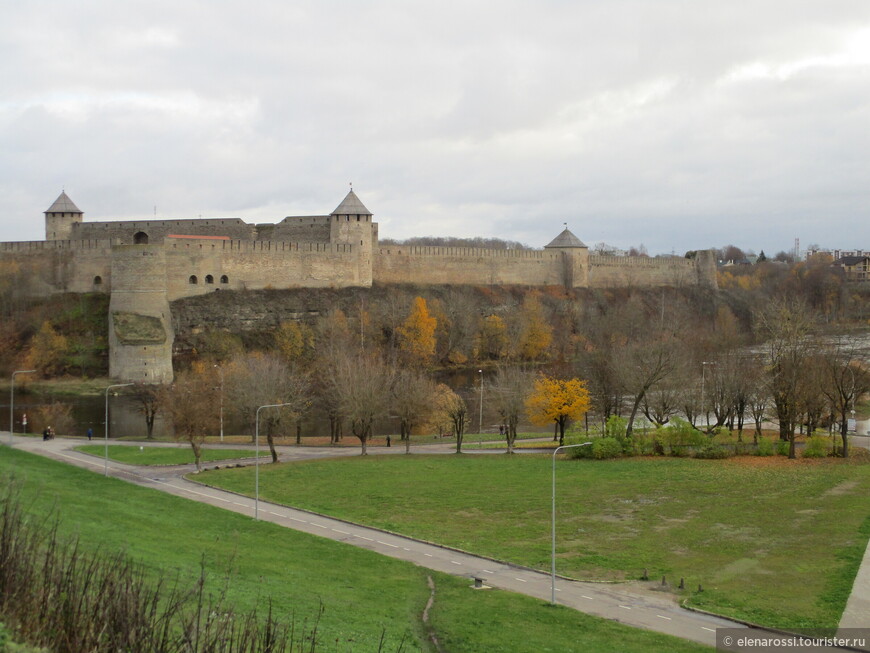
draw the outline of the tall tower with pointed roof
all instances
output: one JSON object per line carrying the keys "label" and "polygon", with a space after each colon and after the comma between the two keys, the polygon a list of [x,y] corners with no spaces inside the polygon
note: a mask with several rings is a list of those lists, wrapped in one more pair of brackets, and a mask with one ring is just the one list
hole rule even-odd
{"label": "tall tower with pointed roof", "polygon": [[544,248],[548,250],[561,252],[563,265],[564,283],[566,288],[588,287],[589,257],[588,247],[566,227],[562,232]]}
{"label": "tall tower with pointed roof", "polygon": [[359,277],[354,282],[361,285],[370,285],[372,281],[372,254],[377,235],[377,226],[373,221],[373,215],[351,189],[339,205],[330,215],[330,239],[333,244],[348,245],[359,252]]}
{"label": "tall tower with pointed roof", "polygon": [[72,240],[73,225],[83,221],[83,213],[73,202],[63,190],[56,200],[45,212],[46,240],[52,241],[57,240]]}

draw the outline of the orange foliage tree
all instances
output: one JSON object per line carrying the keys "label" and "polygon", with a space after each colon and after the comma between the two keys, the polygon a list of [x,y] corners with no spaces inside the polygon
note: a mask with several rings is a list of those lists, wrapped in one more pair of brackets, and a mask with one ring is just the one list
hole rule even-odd
{"label": "orange foliage tree", "polygon": [[410,314],[404,322],[397,330],[399,338],[399,347],[406,360],[410,363],[424,365],[430,362],[434,355],[436,342],[435,333],[437,322],[436,318],[430,315],[427,304],[424,298],[417,296],[415,300]]}
{"label": "orange foliage tree", "polygon": [[558,427],[560,446],[564,444],[564,432],[569,421],[579,419],[588,411],[590,402],[586,382],[576,378],[566,379],[558,379],[542,374],[536,379],[532,392],[526,400],[526,409],[529,419],[535,424],[543,426],[555,422]]}

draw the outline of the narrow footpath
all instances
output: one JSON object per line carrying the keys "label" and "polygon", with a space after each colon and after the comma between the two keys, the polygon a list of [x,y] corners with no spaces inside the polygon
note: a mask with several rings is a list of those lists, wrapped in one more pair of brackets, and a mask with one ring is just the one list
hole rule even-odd
{"label": "narrow footpath", "polygon": [[[485,586],[517,592],[550,602],[552,592],[552,579],[550,574],[473,555],[450,548],[312,513],[261,501],[205,486],[187,480],[182,476],[194,470],[192,465],[168,467],[140,467],[104,460],[72,450],[83,440],[62,438],[49,441],[15,436],[12,440],[14,447],[101,473],[107,470],[109,475],[136,484],[246,515],[299,531],[341,542],[407,561],[422,567],[474,580],[481,579]],[[588,614],[714,646],[717,628],[748,628],[737,622],[681,608],[672,597],[655,592],[631,589],[621,585],[581,582],[556,577],[555,591],[557,603]],[[869,547],[840,627],[869,626],[868,607],[870,603],[870,549]],[[358,455],[357,449],[299,447],[279,447],[281,460],[286,461]],[[753,636],[769,632],[751,628]],[[1,435],[4,444],[9,442],[8,432]],[[430,447],[419,447],[427,451],[434,453]]]}

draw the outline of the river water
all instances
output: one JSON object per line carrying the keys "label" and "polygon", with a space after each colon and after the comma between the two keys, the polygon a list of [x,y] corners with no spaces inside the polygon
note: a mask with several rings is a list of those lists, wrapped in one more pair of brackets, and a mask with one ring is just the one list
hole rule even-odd
{"label": "river water", "polygon": [[[34,409],[54,401],[70,405],[73,419],[75,423],[71,433],[61,434],[85,436],[89,427],[93,430],[95,437],[103,437],[105,433],[106,396],[55,397],[24,394],[17,389],[14,404],[14,432],[21,433],[25,428],[22,422],[24,415],[29,415],[28,432],[34,432],[33,416]],[[484,396],[482,418],[479,380],[480,372],[475,368],[438,373],[436,381],[446,384],[466,399],[469,411],[467,434],[476,433],[482,420],[484,432],[498,432],[498,420]],[[137,403],[134,399],[121,395],[109,395],[109,438],[123,437],[142,438],[148,437],[144,417],[139,411]],[[329,424],[325,414],[314,408],[302,421],[302,437],[329,437]],[[226,435],[253,435],[251,426],[233,420],[228,411],[225,415],[224,431]],[[154,437],[161,439],[173,437],[172,425],[158,413],[154,427]],[[374,426],[375,435],[397,434],[399,430],[397,419],[379,420]],[[0,400],[0,430],[9,429],[9,396],[7,392]],[[288,435],[295,437],[295,424],[282,423],[281,428]],[[540,427],[527,423],[519,425],[523,432],[542,431]],[[351,435],[346,425],[344,435]],[[484,376],[493,373],[486,369]]]}

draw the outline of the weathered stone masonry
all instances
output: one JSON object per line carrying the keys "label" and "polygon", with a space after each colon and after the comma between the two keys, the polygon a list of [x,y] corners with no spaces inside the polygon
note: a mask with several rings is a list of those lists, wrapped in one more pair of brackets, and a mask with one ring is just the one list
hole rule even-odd
{"label": "weathered stone masonry", "polygon": [[288,217],[275,224],[250,224],[236,218],[83,222],[83,214],[64,192],[45,213],[46,241],[0,243],[0,256],[39,259],[39,278],[34,280],[35,291],[45,295],[58,292],[110,292],[110,375],[122,381],[171,382],[173,333],[169,301],[224,290],[301,288],[371,287],[372,282],[429,284],[563,286],[567,288],[695,285],[716,287],[715,261],[710,251],[700,251],[695,259],[590,256],[587,246],[567,229],[541,250],[502,250],[442,247],[379,247],[377,224],[352,189],[331,215]]}

